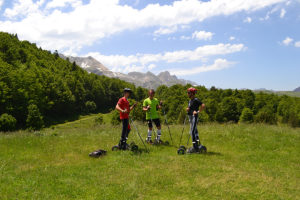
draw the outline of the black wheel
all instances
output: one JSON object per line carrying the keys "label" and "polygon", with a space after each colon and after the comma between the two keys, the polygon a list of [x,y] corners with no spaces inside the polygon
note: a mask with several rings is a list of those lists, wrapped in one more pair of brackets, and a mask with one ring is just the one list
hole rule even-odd
{"label": "black wheel", "polygon": [[200,149],[200,153],[207,153],[207,148],[205,146],[201,146]]}
{"label": "black wheel", "polygon": [[184,155],[185,153],[185,149],[181,148],[180,147],[177,151],[178,155]]}
{"label": "black wheel", "polygon": [[116,145],[112,147],[112,151],[118,151],[120,149],[118,145]]}
{"label": "black wheel", "polygon": [[134,144],[134,145],[131,146],[131,151],[135,152],[138,151],[138,146]]}
{"label": "black wheel", "polygon": [[185,150],[186,150],[186,147],[182,145],[178,148],[181,148]]}

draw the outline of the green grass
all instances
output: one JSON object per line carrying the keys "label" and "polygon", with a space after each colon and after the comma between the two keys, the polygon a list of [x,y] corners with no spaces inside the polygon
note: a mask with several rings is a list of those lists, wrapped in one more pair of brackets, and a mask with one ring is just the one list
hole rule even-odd
{"label": "green grass", "polygon": [[[177,155],[177,148],[170,146],[148,146],[151,153],[114,152],[110,150],[113,145],[117,144],[120,136],[120,127],[115,127],[108,125],[94,125],[94,115],[81,118],[74,122],[70,122],[37,132],[31,133],[23,131],[5,134],[0,133],[0,199],[124,199],[176,199],[180,200],[191,199],[300,199],[300,129],[294,129],[284,126],[278,126],[233,124],[223,125],[215,124],[199,125],[200,138],[207,147],[209,152],[205,155]],[[90,152],[99,148],[109,150],[106,156],[96,159],[87,156]],[[177,146],[182,128],[180,125],[171,125],[171,130]],[[128,141],[136,141],[140,148],[144,148],[133,129]],[[146,137],[146,126],[140,123],[138,127],[144,138]],[[170,141],[166,127],[163,127],[163,139]],[[188,127],[185,128],[184,142],[186,143]],[[105,121],[108,122],[109,118],[105,115]]]}

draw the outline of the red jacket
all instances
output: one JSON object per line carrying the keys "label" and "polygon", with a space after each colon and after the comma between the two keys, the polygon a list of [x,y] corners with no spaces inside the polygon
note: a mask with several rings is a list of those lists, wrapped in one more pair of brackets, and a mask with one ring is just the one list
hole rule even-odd
{"label": "red jacket", "polygon": [[118,103],[117,103],[122,110],[125,110],[125,108],[128,112],[129,113],[125,112],[125,113],[120,112],[120,119],[127,119],[129,118],[129,114],[130,110],[129,101],[124,97],[123,97],[119,99]]}

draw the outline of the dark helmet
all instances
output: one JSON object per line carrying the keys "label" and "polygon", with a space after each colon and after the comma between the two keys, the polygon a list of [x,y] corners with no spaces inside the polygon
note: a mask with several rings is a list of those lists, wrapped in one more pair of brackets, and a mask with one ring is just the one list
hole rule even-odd
{"label": "dark helmet", "polygon": [[129,88],[124,88],[123,92],[127,92],[132,93],[132,90]]}
{"label": "dark helmet", "polygon": [[189,88],[186,90],[192,94],[196,94],[197,90],[196,88],[190,87],[192,88]]}

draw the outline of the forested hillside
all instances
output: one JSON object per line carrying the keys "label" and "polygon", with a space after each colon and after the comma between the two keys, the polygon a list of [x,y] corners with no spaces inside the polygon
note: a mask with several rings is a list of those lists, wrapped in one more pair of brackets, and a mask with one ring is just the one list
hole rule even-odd
{"label": "forested hillside", "polygon": [[[12,130],[16,128],[22,128],[26,127],[35,129],[39,129],[45,125],[55,123],[56,121],[66,119],[84,113],[88,113],[97,111],[106,112],[113,108],[116,102],[122,93],[123,87],[130,87],[135,91],[134,96],[136,98],[136,89],[134,85],[121,80],[90,74],[76,65],[60,58],[57,52],[53,53],[41,49],[27,41],[19,41],[17,35],[13,35],[0,32],[0,124],[1,130]],[[137,88],[140,93],[144,94],[145,90],[141,88]]]}

